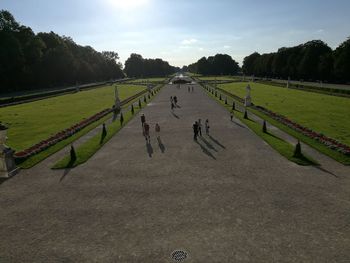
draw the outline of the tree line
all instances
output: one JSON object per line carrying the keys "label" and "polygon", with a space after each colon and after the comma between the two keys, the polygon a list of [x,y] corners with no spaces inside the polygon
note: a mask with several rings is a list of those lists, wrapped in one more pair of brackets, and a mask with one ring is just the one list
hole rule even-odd
{"label": "tree line", "polygon": [[183,67],[182,70],[186,72],[186,71],[199,74],[206,75],[233,75],[238,73],[240,69],[239,65],[236,61],[232,59],[232,57],[226,54],[216,54],[215,56],[203,57],[196,62],[187,66]]}
{"label": "tree line", "polygon": [[141,55],[133,53],[125,62],[125,66],[124,71],[128,77],[151,77],[166,76],[170,74],[174,73],[180,69],[172,66],[167,62],[160,59],[144,59]]}
{"label": "tree line", "polygon": [[281,48],[275,53],[262,54],[262,55],[256,52],[244,58],[243,67],[243,73],[249,75],[254,75],[259,77],[300,79],[304,80],[315,81],[340,82],[350,82],[350,38],[349,38],[333,51],[327,44],[320,40],[315,40],[296,46],[287,48],[285,47]]}
{"label": "tree line", "polygon": [[143,59],[140,55],[132,54],[125,64],[125,70],[123,71],[121,63],[118,62],[119,58],[118,53],[111,51],[98,52],[89,46],[82,46],[75,43],[72,38],[58,35],[53,32],[35,34],[30,27],[27,27],[18,23],[10,12],[4,10],[0,10],[0,93],[56,87],[104,81],[123,78],[125,77],[125,72],[128,77],[138,77],[165,76],[179,69],[169,65],[169,63],[159,59]]}
{"label": "tree line", "polygon": [[53,32],[35,34],[31,28],[19,24],[14,18],[10,12],[1,9],[0,17],[0,92],[22,90],[47,87],[70,85],[100,81],[124,77],[120,64],[116,62],[118,58],[118,54],[114,52],[98,52],[89,46],[81,46],[75,43],[70,37],[60,36]]}

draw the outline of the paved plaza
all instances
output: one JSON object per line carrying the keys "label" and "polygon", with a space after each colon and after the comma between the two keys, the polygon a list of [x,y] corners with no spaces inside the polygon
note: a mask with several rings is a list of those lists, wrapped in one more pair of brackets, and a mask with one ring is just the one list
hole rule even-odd
{"label": "paved plaza", "polygon": [[[61,170],[49,169],[65,152],[58,153],[31,169],[22,171],[14,177],[0,184],[0,262],[176,262],[171,257],[173,250],[187,251],[187,257],[183,262],[350,262],[350,168],[336,163],[332,172],[315,167],[298,166],[281,156],[237,119],[231,122],[228,112],[216,102],[208,97],[200,86],[194,84],[194,92],[188,92],[188,85],[166,85],[150,104],[146,107],[85,164],[73,169]],[[200,137],[196,143],[193,139],[192,123],[200,118],[203,122],[209,118],[211,136]],[[151,127],[151,144],[147,145],[142,133],[140,117],[143,112]],[[172,112],[170,108],[170,96],[177,96],[179,107]],[[161,126],[160,141],[156,139],[154,127],[157,122]]]}

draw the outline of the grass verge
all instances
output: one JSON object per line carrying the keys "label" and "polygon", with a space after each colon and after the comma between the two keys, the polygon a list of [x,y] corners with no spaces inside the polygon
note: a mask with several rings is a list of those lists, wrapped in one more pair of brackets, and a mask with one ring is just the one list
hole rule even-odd
{"label": "grass verge", "polygon": [[[112,117],[112,112],[104,117],[97,121],[91,124],[72,136],[58,143],[39,153],[27,159],[21,163],[18,164],[19,167],[23,169],[27,169],[31,168],[45,159],[64,148],[66,146],[75,141],[100,125],[105,122]],[[123,106],[123,108],[127,108],[133,103],[134,103],[140,99],[138,98],[142,98],[141,101],[143,101],[143,97],[147,94],[143,95],[139,96],[141,97],[136,98]],[[136,113],[136,108],[135,111]]]}
{"label": "grass verge", "polygon": [[[253,132],[261,138],[275,150],[280,154],[289,160],[299,165],[307,166],[308,165],[318,165],[317,161],[316,161],[309,157],[305,155],[298,157],[293,157],[294,151],[294,146],[282,139],[270,132],[266,133],[262,132],[262,125],[250,119],[244,119],[244,113],[237,110],[234,111],[234,116],[239,119],[242,123],[246,124]],[[218,103],[224,107],[230,112],[232,107],[231,105],[225,103],[223,100],[221,101],[216,97],[207,91],[207,93],[211,98],[215,99]]]}
{"label": "grass verge", "polygon": [[101,138],[101,133],[96,135],[81,145],[76,149],[76,161],[72,162],[69,154],[55,164],[51,169],[61,169],[72,168],[82,164],[89,160],[98,150],[102,148],[104,144],[105,144],[121,129],[145,106],[154,98],[154,96],[146,103],[142,100],[141,108],[139,107],[134,107],[134,114],[132,114],[130,110],[123,112],[124,121],[122,126],[119,119],[107,126],[107,134],[102,141]]}
{"label": "grass verge", "polygon": [[[321,143],[318,142],[298,132],[279,122],[259,111],[254,109],[250,109],[250,111],[259,117],[266,120],[268,122],[272,125],[287,133],[293,137],[299,140],[320,152],[321,153],[335,160],[344,165],[350,165],[350,157],[329,148]],[[242,105],[240,102],[236,101],[236,103]]]}

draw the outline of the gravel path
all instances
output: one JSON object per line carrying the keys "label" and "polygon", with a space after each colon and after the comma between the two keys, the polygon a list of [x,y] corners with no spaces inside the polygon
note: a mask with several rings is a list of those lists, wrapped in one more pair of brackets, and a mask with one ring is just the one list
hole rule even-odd
{"label": "gravel path", "polygon": [[[2,239],[0,246],[0,262],[172,262],[171,253],[176,250],[186,250],[187,258],[185,262],[348,262],[350,255],[350,168],[345,166],[337,170],[337,177],[314,167],[302,167],[286,160],[237,120],[230,122],[228,112],[205,94],[202,88],[195,86],[193,93],[188,93],[187,86],[167,85],[143,111],[151,125],[151,144],[147,145],[142,135],[139,114],[130,122],[85,164],[72,170],[58,171],[50,170],[50,159],[29,170],[25,170],[0,185],[0,235]],[[205,136],[194,143],[192,133],[192,122],[199,118],[210,120],[211,136]],[[178,96],[180,108],[171,113],[169,98],[174,95]],[[157,121],[161,127],[161,144],[155,137],[154,126]]]}

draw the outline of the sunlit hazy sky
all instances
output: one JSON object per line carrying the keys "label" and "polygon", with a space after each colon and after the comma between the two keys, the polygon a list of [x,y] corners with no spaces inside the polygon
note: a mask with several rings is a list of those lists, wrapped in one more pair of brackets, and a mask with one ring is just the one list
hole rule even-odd
{"label": "sunlit hazy sky", "polygon": [[236,0],[77,0],[0,0],[0,9],[5,9],[10,11],[20,23],[31,27],[36,33],[53,31],[61,35],[71,36],[77,44],[89,45],[99,51],[110,50],[118,52],[122,63],[128,58],[131,53],[138,53],[147,58],[161,58],[176,66],[186,65],[195,61],[204,56],[214,55],[218,53],[227,53],[241,63],[244,57],[255,51],[262,53],[276,51],[279,47],[296,45],[314,39],[321,39],[334,48],[350,36],[350,0]]}

